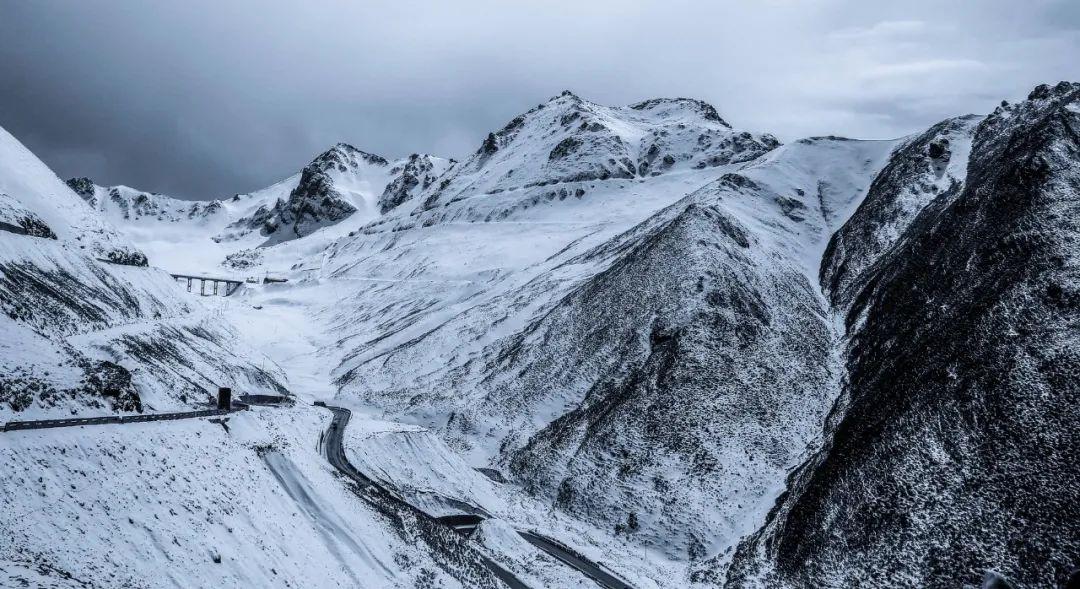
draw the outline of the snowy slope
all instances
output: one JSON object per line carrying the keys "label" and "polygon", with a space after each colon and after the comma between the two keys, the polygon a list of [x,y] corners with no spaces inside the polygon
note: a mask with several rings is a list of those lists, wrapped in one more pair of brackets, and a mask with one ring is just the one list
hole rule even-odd
{"label": "snowy slope", "polygon": [[56,238],[87,255],[135,265],[146,265],[145,256],[120,237],[116,230],[87,206],[79,201],[51,170],[4,129],[0,128],[0,222],[5,223],[5,232],[10,233],[12,226],[23,227],[23,218],[40,221],[39,231],[29,233]]}
{"label": "snowy slope", "polygon": [[360,587],[409,589],[415,587],[498,587],[473,554],[460,548],[460,541],[427,531],[408,515],[366,503],[340,482],[313,444],[329,421],[329,411],[303,407],[287,412],[263,409],[232,416],[226,428],[201,420],[6,433],[0,440],[0,517],[6,532],[0,536],[0,586],[93,586],[182,587]]}

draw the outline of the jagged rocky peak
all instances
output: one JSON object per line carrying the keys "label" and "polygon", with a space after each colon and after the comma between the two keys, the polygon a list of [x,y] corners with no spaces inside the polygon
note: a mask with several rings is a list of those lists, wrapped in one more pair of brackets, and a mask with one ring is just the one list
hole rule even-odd
{"label": "jagged rocky peak", "polygon": [[430,188],[437,178],[443,174],[454,161],[425,154],[418,154],[414,153],[403,160],[395,163],[389,172],[392,179],[387,185],[379,199],[379,211],[384,214],[389,211],[414,197],[421,192]]}
{"label": "jagged rocky peak", "polygon": [[361,210],[377,212],[378,199],[386,184],[390,163],[384,157],[366,152],[345,143],[338,143],[313,159],[299,174],[299,178],[287,197],[275,199],[262,205],[249,216],[244,217],[229,225],[229,230],[218,239],[227,239],[256,230],[269,239],[262,245],[271,245],[305,236],[320,228],[338,223]]}
{"label": "jagged rocky peak", "polygon": [[148,192],[122,185],[106,187],[95,184],[89,177],[69,178],[65,183],[88,204],[93,208],[106,212],[107,216],[114,222],[150,219],[175,223],[187,219],[207,219],[222,210],[222,204],[219,200],[199,201],[182,200],[154,192]]}
{"label": "jagged rocky peak", "polygon": [[350,169],[356,169],[363,163],[381,166],[389,165],[388,161],[381,156],[366,152],[346,143],[341,142],[316,157],[306,169],[314,168],[326,173],[333,168],[342,173],[346,172]]}
{"label": "jagged rocky peak", "polygon": [[70,178],[65,183],[78,195],[92,207],[96,207],[98,203],[96,197],[96,186],[90,178],[86,177],[81,177],[77,178]]}
{"label": "jagged rocky peak", "polygon": [[[1053,86],[1044,83],[1034,88],[1026,100],[1013,104],[1004,102],[987,117],[980,127],[973,153],[986,157],[995,156],[1007,147],[998,140],[1003,136],[1011,133],[1018,127],[1040,123],[1038,119],[1053,116],[1066,116],[1077,111],[1077,95],[1080,91],[1080,83],[1063,81]],[[1067,112],[1060,111],[1059,107],[1067,108]],[[1045,130],[1045,126],[1040,126],[1040,130]]]}
{"label": "jagged rocky peak", "polygon": [[427,209],[468,196],[564,183],[587,182],[655,176],[677,169],[701,169],[752,160],[780,145],[775,136],[734,130],[709,103],[685,98],[654,99],[623,107],[608,107],[585,100],[568,90],[512,120],[499,130],[488,134],[472,157],[452,168],[438,183],[425,193],[422,208]]}

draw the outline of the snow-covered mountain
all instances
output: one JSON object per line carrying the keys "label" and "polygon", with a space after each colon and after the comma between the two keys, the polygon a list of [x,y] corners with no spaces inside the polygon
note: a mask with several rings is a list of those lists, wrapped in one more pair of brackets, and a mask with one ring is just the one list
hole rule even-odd
{"label": "snow-covered mountain", "polygon": [[151,220],[174,223],[186,221],[200,221],[208,219],[222,211],[222,202],[217,200],[205,202],[180,200],[156,193],[143,192],[126,186],[105,187],[97,186],[90,178],[83,177],[70,179],[65,183],[92,208],[104,212],[107,219],[117,223]]}
{"label": "snow-covered mountain", "polygon": [[[504,471],[558,506],[613,530],[634,519],[637,537],[679,559],[702,554],[746,524],[743,520],[770,500],[776,483],[814,435],[832,396],[831,324],[813,281],[812,251],[821,254],[831,232],[855,206],[892,143],[819,139],[791,145],[738,172],[715,171],[716,179],[692,175],[706,185],[681,199],[664,180],[633,184],[636,194],[614,181],[593,183],[584,202],[560,203],[519,213],[501,222],[479,223],[456,235],[456,244],[480,242],[495,252],[510,248],[535,232],[534,258],[525,269],[486,268],[449,292],[428,260],[387,276],[377,257],[336,271],[339,277],[378,273],[391,282],[355,297],[337,316],[349,327],[348,353],[338,372],[343,395],[360,394],[370,404],[400,412],[444,432],[454,445]],[[629,219],[608,218],[579,226],[564,220],[598,213],[616,200],[627,200]],[[361,234],[326,260],[332,264],[362,247],[384,251],[384,238]],[[462,265],[495,261],[480,244],[459,249]],[[387,258],[399,259],[419,247],[394,233]],[[765,463],[748,459],[759,451],[771,456]],[[438,223],[427,228],[429,236],[445,231]],[[401,317],[380,331],[374,324]],[[417,289],[417,296],[401,297],[405,289]],[[535,210],[545,221],[530,221]]]}
{"label": "snow-covered mountain", "polygon": [[[8,198],[0,238],[64,249],[64,264],[88,264],[95,257],[155,265],[178,271],[278,276],[290,282],[246,286],[233,297],[210,303],[216,329],[234,334],[210,367],[272,365],[265,373],[305,398],[328,400],[354,409],[347,450],[356,465],[429,514],[487,513],[471,545],[541,586],[571,586],[592,581],[543,558],[513,530],[537,530],[604,565],[636,587],[803,587],[864,585],[975,586],[988,569],[1031,587],[1060,584],[1079,560],[1076,453],[1076,263],[1080,86],[1039,86],[1027,100],[987,115],[954,117],[908,137],[884,142],[818,136],[781,145],[773,136],[734,129],[708,104],[690,99],[656,99],[618,108],[599,105],[565,92],[483,137],[476,152],[459,162],[418,154],[393,162],[341,143],[271,188],[219,201],[191,202],[78,179],[37,188],[38,200]],[[46,312],[11,319],[38,334],[65,333],[72,354],[109,348],[113,362],[137,375],[128,391],[147,399],[147,384],[190,356],[114,343],[132,338],[113,318],[87,331],[73,301],[63,300]],[[143,289],[99,303],[107,317],[135,315],[140,331],[189,322],[204,304],[163,282],[156,307]],[[468,577],[430,543],[417,565],[453,585]],[[6,281],[5,309],[51,300],[21,279]],[[396,566],[372,568],[408,587],[418,574],[395,559]],[[320,437],[315,418],[264,418]],[[168,276],[152,268],[97,263],[108,270]],[[285,445],[293,462],[305,456],[297,433]],[[282,481],[276,459],[236,463],[265,465]],[[59,192],[78,206],[53,211]],[[13,171],[32,155],[5,155]],[[33,258],[34,275],[55,262]],[[73,389],[69,398],[92,399],[95,394]],[[255,528],[274,530],[261,515]]]}
{"label": "snow-covered mountain", "polygon": [[278,198],[260,205],[256,211],[231,223],[229,227],[233,232],[227,235],[226,240],[253,231],[269,238],[263,245],[268,245],[305,236],[319,228],[337,223],[363,209],[363,215],[370,215],[378,209],[376,198],[388,181],[387,176],[389,162],[382,157],[364,152],[346,144],[338,144],[315,158],[302,172],[286,198]]}
{"label": "snow-covered mountain", "polygon": [[259,249],[308,235],[317,230],[350,219],[350,229],[367,222],[411,199],[428,187],[453,162],[435,156],[415,154],[393,162],[340,142],[318,156],[298,173],[261,190],[228,198],[199,201],[184,200],[123,186],[103,187],[84,177],[68,179],[68,186],[128,238],[140,244],[156,264],[175,272],[207,273],[244,272],[260,254]]}

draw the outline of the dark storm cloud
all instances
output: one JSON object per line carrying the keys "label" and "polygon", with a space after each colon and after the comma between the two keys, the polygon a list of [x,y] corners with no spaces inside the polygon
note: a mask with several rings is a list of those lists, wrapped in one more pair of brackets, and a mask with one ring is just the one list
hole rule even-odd
{"label": "dark storm cloud", "polygon": [[1070,0],[951,2],[925,0],[897,3],[826,0],[611,2],[355,2],[321,0],[304,2],[228,1],[145,2],[36,0],[4,3],[0,11],[0,122],[63,176],[88,175],[104,185],[119,183],[194,198],[254,190],[290,174],[328,145],[341,140],[393,158],[416,150],[457,157],[474,150],[485,133],[565,87],[600,103],[622,104],[654,96],[694,96],[713,102],[735,126],[776,133],[784,138],[829,133],[863,137],[898,136],[957,113],[987,111],[1001,98],[1019,98],[1037,82],[1080,78],[1080,8]]}

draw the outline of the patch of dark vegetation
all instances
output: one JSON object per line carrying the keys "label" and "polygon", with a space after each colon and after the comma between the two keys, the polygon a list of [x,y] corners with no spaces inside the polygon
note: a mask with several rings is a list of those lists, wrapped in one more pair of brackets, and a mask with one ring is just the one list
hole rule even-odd
{"label": "patch of dark vegetation", "polygon": [[132,382],[131,372],[119,365],[109,361],[99,361],[84,369],[83,381],[79,391],[80,395],[86,394],[103,397],[110,402],[113,411],[131,411],[142,412],[142,403],[138,392]]}
{"label": "patch of dark vegetation", "polygon": [[115,264],[142,267],[148,267],[148,259],[145,254],[140,251],[129,248],[112,248],[104,254],[107,261]]}
{"label": "patch of dark vegetation", "polygon": [[69,360],[72,365],[83,373],[80,379],[74,386],[62,387],[48,372],[40,373],[21,367],[16,367],[0,378],[0,403],[4,403],[15,412],[20,412],[32,406],[47,408],[66,406],[118,411],[142,411],[142,403],[138,392],[132,383],[130,372],[115,363],[88,359],[76,350],[68,348]]}

